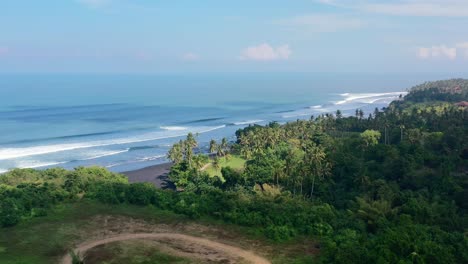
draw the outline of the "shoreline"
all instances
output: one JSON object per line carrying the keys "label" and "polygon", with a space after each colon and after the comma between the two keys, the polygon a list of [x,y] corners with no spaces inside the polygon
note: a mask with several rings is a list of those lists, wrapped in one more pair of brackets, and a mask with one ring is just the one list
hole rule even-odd
{"label": "shoreline", "polygon": [[174,186],[168,182],[168,177],[170,170],[173,165],[170,161],[165,163],[159,164],[146,167],[136,170],[128,171],[119,173],[128,177],[130,183],[146,182],[154,184],[157,188],[173,188]]}
{"label": "shoreline", "polygon": [[[140,169],[122,172],[117,173],[122,174],[128,177],[130,183],[146,182],[154,184],[157,188],[165,188],[176,189],[172,183],[168,181],[169,172],[173,165],[173,162],[167,162],[158,164],[145,167]],[[212,159],[216,154],[211,153],[205,153]]]}

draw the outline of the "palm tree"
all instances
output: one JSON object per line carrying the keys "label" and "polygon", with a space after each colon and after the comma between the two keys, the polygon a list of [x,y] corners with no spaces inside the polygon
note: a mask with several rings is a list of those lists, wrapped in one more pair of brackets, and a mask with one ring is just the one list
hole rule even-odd
{"label": "palm tree", "polygon": [[174,163],[176,164],[181,163],[184,157],[183,152],[182,142],[180,142],[175,144],[174,144],[169,151],[167,155],[170,160]]}
{"label": "palm tree", "polygon": [[221,145],[221,147],[225,150],[227,150],[228,146],[228,142],[227,138],[223,137],[225,138],[222,138]]}
{"label": "palm tree", "polygon": [[192,166],[193,152],[193,148],[197,147],[198,145],[196,139],[192,133],[189,133],[186,138],[184,146],[185,146],[185,157],[188,162],[190,169]]}
{"label": "palm tree", "polygon": [[209,147],[209,150],[211,154],[216,152],[217,148],[217,142],[213,139],[211,139]]}
{"label": "palm tree", "polygon": [[222,145],[218,145],[217,148],[217,156],[220,157],[224,156],[224,148],[223,150]]}
{"label": "palm tree", "polygon": [[186,143],[185,146],[185,156],[187,163],[188,161],[189,168],[192,168],[193,156],[193,149],[190,145]]}
{"label": "palm tree", "polygon": [[399,127],[400,127],[400,142],[403,142],[403,131],[405,127],[402,123]]}
{"label": "palm tree", "polygon": [[188,133],[186,140],[186,145],[187,143],[190,147],[194,148],[198,146],[198,145],[197,141],[195,137],[192,133]]}
{"label": "palm tree", "polygon": [[309,174],[312,179],[310,194],[310,197],[312,200],[315,187],[316,177],[323,177],[330,173],[330,164],[326,160],[326,155],[323,147],[317,146],[315,143],[311,142],[306,145],[306,154],[305,156],[306,160],[305,164],[307,165],[306,170]]}
{"label": "palm tree", "polygon": [[364,115],[364,113],[362,109],[359,109],[359,119],[362,119]]}
{"label": "palm tree", "polygon": [[342,118],[342,112],[339,110],[337,110],[336,113],[336,118],[338,119]]}
{"label": "palm tree", "polygon": [[193,164],[195,168],[197,171],[198,172],[202,169],[205,164],[205,156],[201,155],[195,155],[193,158]]}

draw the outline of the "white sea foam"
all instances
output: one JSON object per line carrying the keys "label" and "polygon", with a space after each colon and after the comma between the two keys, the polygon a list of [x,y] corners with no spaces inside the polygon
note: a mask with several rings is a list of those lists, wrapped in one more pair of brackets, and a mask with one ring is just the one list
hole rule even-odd
{"label": "white sea foam", "polygon": [[124,150],[114,151],[104,151],[95,153],[91,153],[93,156],[87,158],[81,159],[79,160],[83,161],[96,159],[104,157],[111,156],[127,152],[131,149],[128,148]]}
{"label": "white sea foam", "polygon": [[69,143],[49,145],[36,146],[16,148],[4,148],[0,149],[0,160],[14,159],[24,157],[40,155],[58,152],[80,149],[105,146],[129,144],[171,138],[186,136],[188,132],[197,133],[205,133],[226,127],[223,124],[222,126],[212,127],[197,127],[189,128],[185,133],[169,134],[162,131],[144,134],[139,136],[128,138],[122,138],[106,140],[74,143]]}
{"label": "white sea foam", "polygon": [[161,155],[151,156],[146,157],[138,158],[137,161],[151,161],[160,159],[166,157],[166,155],[164,154]]}
{"label": "white sea foam", "polygon": [[122,162],[118,163],[115,163],[105,166],[106,168],[110,168],[122,165],[128,164],[130,162]]}
{"label": "white sea foam", "polygon": [[50,161],[46,162],[35,160],[22,160],[24,161],[19,161],[15,163],[15,168],[37,168],[46,167],[63,164],[67,163],[67,161],[57,162],[59,161]]}
{"label": "white sea foam", "polygon": [[400,95],[405,95],[408,93],[406,92],[392,92],[388,93],[349,93],[339,94],[346,99],[336,102],[335,101],[335,105],[342,105],[347,103],[356,102],[370,104],[374,103],[379,100],[384,99],[392,98],[394,99],[398,97]]}
{"label": "white sea foam", "polygon": [[161,126],[160,128],[165,130],[174,131],[179,131],[188,130],[188,128],[187,127],[173,126]]}
{"label": "white sea foam", "polygon": [[408,92],[390,92],[386,93],[344,93],[339,95],[345,99],[329,104],[311,106],[307,109],[301,109],[281,116],[284,118],[298,118],[306,116],[310,116],[316,114],[327,113],[331,113],[339,109],[342,110],[350,110],[362,107],[363,105],[382,104],[388,104],[394,100],[395,100],[401,95],[406,95]]}
{"label": "white sea foam", "polygon": [[242,125],[253,124],[257,123],[264,122],[264,120],[248,120],[246,121],[242,121],[232,123],[235,125]]}

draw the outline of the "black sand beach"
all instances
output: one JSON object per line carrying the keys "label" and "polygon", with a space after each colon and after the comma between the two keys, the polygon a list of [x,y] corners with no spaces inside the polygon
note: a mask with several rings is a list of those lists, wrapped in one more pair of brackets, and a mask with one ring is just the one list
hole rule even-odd
{"label": "black sand beach", "polygon": [[174,187],[168,182],[168,175],[172,166],[172,163],[164,163],[132,171],[125,172],[121,173],[125,175],[129,178],[129,182],[147,182],[152,183],[156,186],[160,188],[170,188]]}

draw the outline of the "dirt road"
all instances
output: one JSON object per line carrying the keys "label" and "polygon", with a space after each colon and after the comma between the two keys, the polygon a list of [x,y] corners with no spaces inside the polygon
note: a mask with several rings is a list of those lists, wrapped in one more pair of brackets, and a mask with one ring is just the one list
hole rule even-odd
{"label": "dirt road", "polygon": [[[201,238],[181,234],[167,233],[142,233],[140,234],[121,234],[117,236],[106,238],[104,239],[86,242],[79,245],[75,248],[75,252],[82,254],[91,249],[98,246],[114,242],[139,239],[174,239],[183,242],[195,243],[212,249],[216,251],[220,251],[235,258],[241,258],[254,264],[271,264],[268,260],[251,252],[244,250],[240,248]],[[72,260],[69,254],[65,255],[60,262],[62,264],[71,264]]]}

